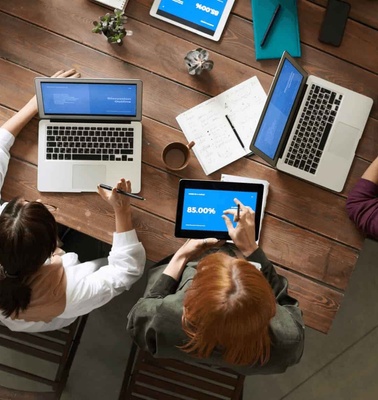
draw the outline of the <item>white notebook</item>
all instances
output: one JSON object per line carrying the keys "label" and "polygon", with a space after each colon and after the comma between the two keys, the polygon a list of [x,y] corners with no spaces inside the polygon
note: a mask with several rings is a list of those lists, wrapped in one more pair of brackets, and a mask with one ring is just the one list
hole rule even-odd
{"label": "white notebook", "polygon": [[89,0],[100,5],[102,5],[113,10],[116,9],[124,10],[127,4],[128,0]]}

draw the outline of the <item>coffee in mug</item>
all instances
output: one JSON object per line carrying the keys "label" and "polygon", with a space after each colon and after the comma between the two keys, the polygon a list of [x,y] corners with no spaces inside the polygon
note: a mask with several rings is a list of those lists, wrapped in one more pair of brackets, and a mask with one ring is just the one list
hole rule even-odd
{"label": "coffee in mug", "polygon": [[168,169],[178,171],[176,170],[181,170],[187,166],[189,162],[190,156],[190,149],[194,146],[195,142],[193,141],[187,144],[179,142],[173,142],[167,145],[164,149],[162,155],[162,159],[164,163]]}

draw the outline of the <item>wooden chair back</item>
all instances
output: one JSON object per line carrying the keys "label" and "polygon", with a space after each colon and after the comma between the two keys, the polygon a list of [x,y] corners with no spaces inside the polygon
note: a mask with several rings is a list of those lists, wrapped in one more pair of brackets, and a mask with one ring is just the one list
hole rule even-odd
{"label": "wooden chair back", "polygon": [[23,391],[4,387],[0,385],[0,399],[3,400],[56,400],[58,395],[54,392],[39,392]]}
{"label": "wooden chair back", "polygon": [[245,377],[229,370],[211,368],[197,363],[188,363],[176,360],[168,359],[155,359],[148,353],[139,349],[134,344],[131,349],[119,398],[119,400],[130,400],[146,398],[160,400],[174,400],[183,398],[193,400],[215,400],[219,399],[242,400],[243,385]]}
{"label": "wooden chair back", "polygon": [[[75,356],[87,319],[87,315],[76,319],[72,324],[65,328],[55,331],[36,333],[13,332],[3,325],[0,325],[0,346],[2,346],[30,356],[34,358],[48,361],[56,365],[56,371],[53,378],[48,378],[39,374],[30,372],[17,366],[4,364],[2,359],[0,366],[0,370],[34,381],[42,383],[52,388],[58,400],[66,384],[71,366]],[[43,397],[27,397],[28,392],[21,393],[19,396],[24,395],[24,397],[11,397],[8,393],[8,398],[21,399],[45,398]],[[5,388],[0,389],[5,391]]]}

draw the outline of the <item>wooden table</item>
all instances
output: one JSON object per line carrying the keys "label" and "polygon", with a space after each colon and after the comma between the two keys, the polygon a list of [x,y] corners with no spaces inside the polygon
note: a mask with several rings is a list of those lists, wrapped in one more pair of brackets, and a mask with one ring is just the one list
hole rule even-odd
{"label": "wooden table", "polygon": [[[269,88],[279,60],[255,61],[250,0],[237,0],[220,42],[211,41],[148,16],[152,0],[130,0],[126,12],[128,19],[127,28],[133,31],[133,36],[127,37],[123,47],[108,44],[104,36],[91,33],[92,23],[107,10],[86,0],[0,0],[0,69],[1,73],[0,108],[0,121],[4,121],[23,105],[34,93],[33,77],[41,75],[50,75],[60,69],[76,68],[85,77],[137,78],[143,80],[143,143],[142,194],[148,201],[132,200],[134,222],[140,239],[146,248],[148,259],[156,261],[175,251],[183,241],[173,237],[178,182],[180,178],[207,179],[195,157],[182,173],[171,173],[164,168],[160,156],[164,145],[175,140],[186,141],[175,119],[178,114],[254,75],[258,77],[265,90]],[[317,38],[326,0],[298,0],[302,53],[300,62],[309,72],[355,90],[373,98],[375,102],[343,193],[333,193],[273,169],[256,156],[242,159],[211,175],[208,179],[219,179],[223,173],[266,179],[271,184],[260,244],[279,271],[289,279],[291,293],[300,300],[306,324],[325,333],[329,330],[341,303],[361,247],[363,239],[345,213],[345,196],[377,154],[378,82],[378,0],[350,0],[352,7],[342,46],[338,48],[321,44]],[[2,194],[4,200],[20,195],[29,200],[39,198],[56,208],[55,214],[58,221],[104,241],[111,242],[114,220],[111,210],[96,194],[39,193],[36,189],[37,163],[37,118],[23,130],[12,149],[12,158]],[[187,52],[200,46],[208,50],[215,65],[213,71],[194,78],[188,74],[183,59]]]}

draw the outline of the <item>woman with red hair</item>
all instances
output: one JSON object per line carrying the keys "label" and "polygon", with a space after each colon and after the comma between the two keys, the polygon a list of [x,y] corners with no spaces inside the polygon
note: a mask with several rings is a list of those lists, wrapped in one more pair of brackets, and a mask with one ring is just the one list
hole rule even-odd
{"label": "woman with red hair", "polygon": [[233,216],[236,221],[235,209],[226,210],[223,216],[230,236],[233,241],[232,245],[213,239],[189,240],[171,257],[163,261],[150,270],[145,297],[141,298],[129,313],[127,328],[138,346],[158,358],[171,358],[187,361],[195,361],[232,369],[241,374],[274,374],[283,372],[290,366],[298,363],[303,353],[304,341],[304,326],[298,302],[287,293],[288,284],[285,278],[277,274],[272,264],[255,242],[255,220],[253,211],[235,199],[235,203],[240,205],[240,217],[235,227],[228,215]]}

